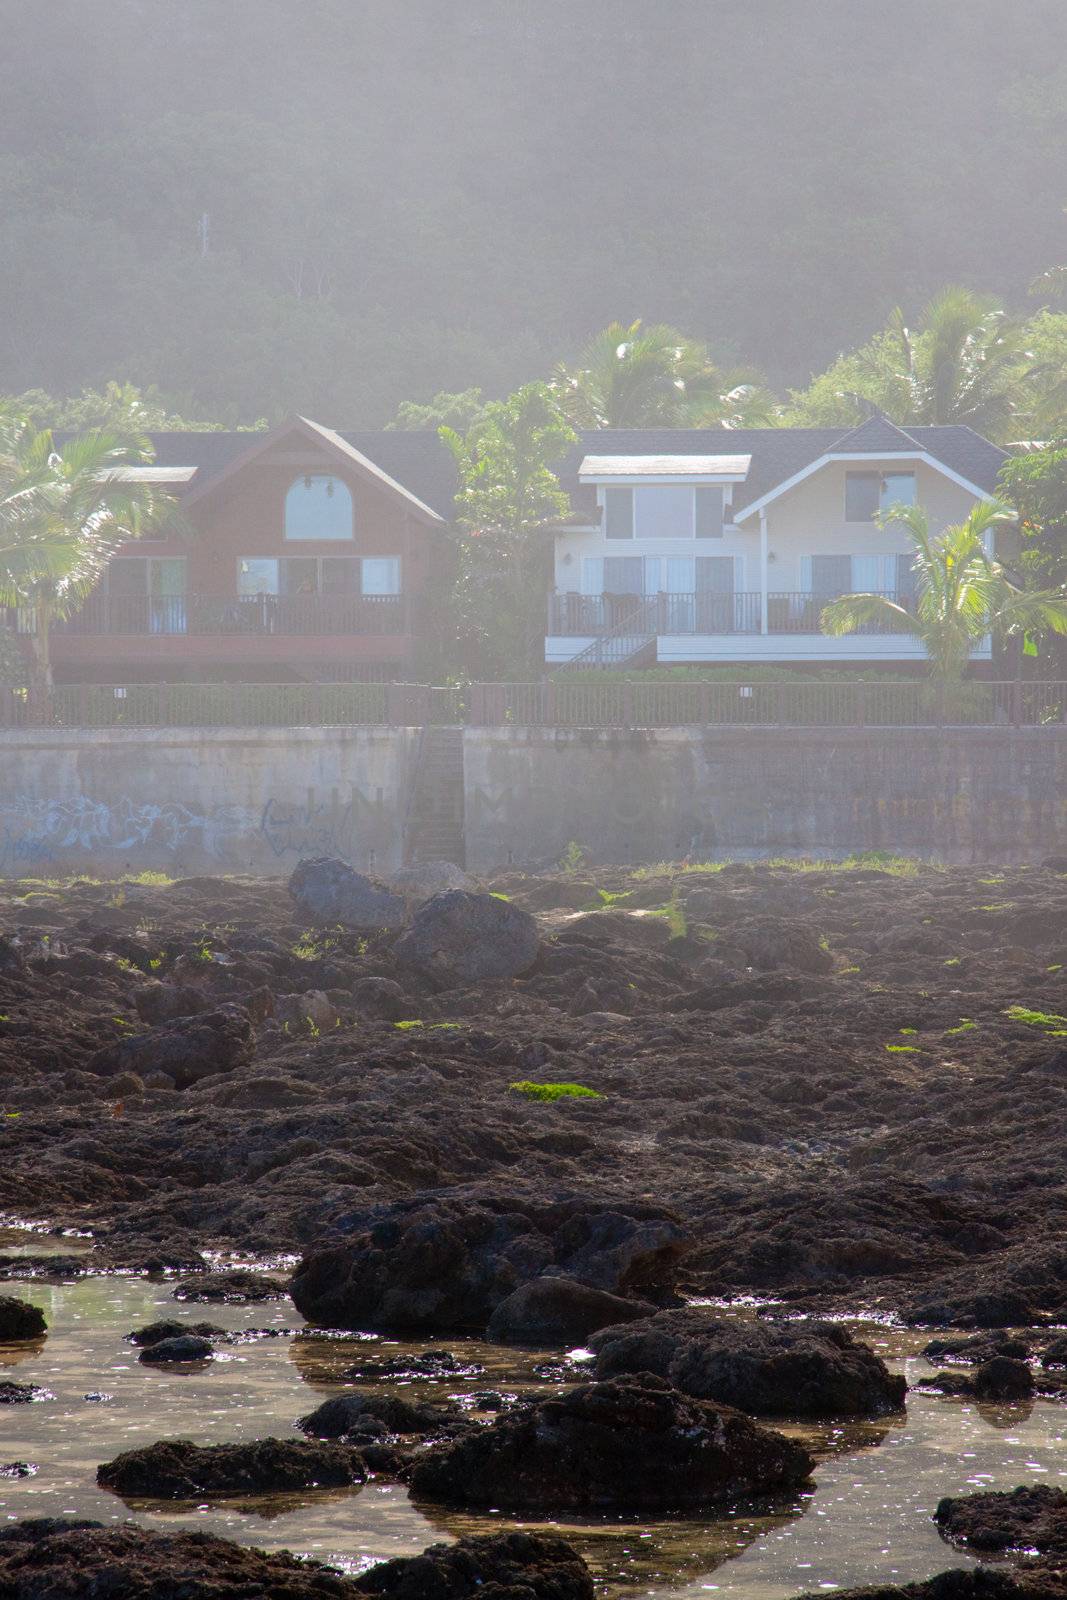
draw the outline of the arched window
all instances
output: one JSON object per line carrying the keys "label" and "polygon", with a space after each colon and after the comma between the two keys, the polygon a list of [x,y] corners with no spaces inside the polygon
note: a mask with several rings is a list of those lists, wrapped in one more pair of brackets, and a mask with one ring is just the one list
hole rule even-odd
{"label": "arched window", "polygon": [[285,536],[287,540],[352,540],[354,536],[353,500],[347,485],[340,478],[323,474],[308,474],[294,480],[287,493],[285,507]]}

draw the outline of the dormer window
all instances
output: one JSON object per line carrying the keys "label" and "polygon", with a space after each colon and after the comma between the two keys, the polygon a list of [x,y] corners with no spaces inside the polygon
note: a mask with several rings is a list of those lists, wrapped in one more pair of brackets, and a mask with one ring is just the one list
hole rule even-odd
{"label": "dormer window", "polygon": [[354,537],[354,516],[351,492],[341,478],[326,474],[306,474],[294,480],[287,493],[285,504],[285,536],[286,540],[351,541]]}
{"label": "dormer window", "polygon": [[684,540],[723,537],[724,505],[722,489],[718,485],[656,484],[633,486],[605,486],[604,491],[604,530],[606,539],[644,540],[659,539]]}
{"label": "dormer window", "polygon": [[914,505],[916,501],[916,480],[913,472],[847,471],[846,476],[845,505],[845,522],[869,522],[896,505]]}

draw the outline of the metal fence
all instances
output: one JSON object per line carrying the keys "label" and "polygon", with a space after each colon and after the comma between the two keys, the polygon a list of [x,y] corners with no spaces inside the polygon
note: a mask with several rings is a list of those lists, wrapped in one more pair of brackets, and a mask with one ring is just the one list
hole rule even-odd
{"label": "metal fence", "polygon": [[163,683],[119,686],[86,684],[56,686],[47,707],[36,706],[24,690],[0,689],[0,727],[93,728],[396,726],[448,725],[641,729],[677,726],[714,727],[921,727],[925,726],[1036,727],[1067,725],[1067,682],[1000,682],[972,679],[956,686],[940,686],[926,679],[886,682],[788,680],[748,684],[708,681],[658,682],[624,681],[607,677],[574,682],[563,678],[524,684],[472,684],[465,687],[363,682],[244,684]]}

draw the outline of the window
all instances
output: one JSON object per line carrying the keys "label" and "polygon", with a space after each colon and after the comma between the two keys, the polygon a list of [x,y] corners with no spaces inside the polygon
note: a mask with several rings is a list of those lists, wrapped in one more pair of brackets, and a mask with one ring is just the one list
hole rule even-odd
{"label": "window", "polygon": [[111,629],[122,632],[142,632],[147,623],[147,631],[154,633],[184,633],[186,629],[186,562],[184,558],[134,558],[115,558],[107,570],[107,588]]}
{"label": "window", "polygon": [[632,539],[634,535],[633,492],[631,488],[608,487],[604,490],[605,504],[604,529],[606,539]]}
{"label": "window", "polygon": [[721,538],[723,534],[724,512],[722,489],[716,486],[696,486],[695,491],[695,530],[697,538]]}
{"label": "window", "polygon": [[852,581],[852,558],[848,555],[813,555],[811,559],[811,593],[822,598],[835,598],[841,595],[853,592]]}
{"label": "window", "polygon": [[382,558],[365,558],[362,562],[362,594],[367,595],[377,595],[394,596],[400,594],[400,562],[398,557],[386,557]]}
{"label": "window", "polygon": [[361,563],[358,559],[348,558],[324,558],[321,562],[321,591],[325,596],[340,595],[349,597],[361,594]]}
{"label": "window", "polygon": [[603,593],[611,594],[641,595],[644,591],[645,574],[644,569],[645,563],[641,557],[605,557],[603,564]]}
{"label": "window", "polygon": [[285,503],[285,539],[290,540],[351,540],[354,536],[353,503],[351,493],[343,481],[331,475],[309,474],[296,479],[288,490]]}
{"label": "window", "polygon": [[879,512],[884,512],[894,505],[909,505],[915,503],[915,473],[909,472],[850,471],[846,473],[845,518],[847,522],[873,521]]}
{"label": "window", "polygon": [[273,559],[241,558],[238,563],[238,595],[242,598],[251,598],[263,595],[277,595],[279,591],[279,562]]}
{"label": "window", "polygon": [[689,539],[693,537],[694,527],[693,487],[689,485],[649,485],[635,488],[633,492],[635,536],[639,538]]}

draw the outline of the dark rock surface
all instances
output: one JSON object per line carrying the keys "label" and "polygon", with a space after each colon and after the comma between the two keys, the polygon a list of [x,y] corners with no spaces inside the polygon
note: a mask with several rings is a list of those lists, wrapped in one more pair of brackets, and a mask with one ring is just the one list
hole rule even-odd
{"label": "dark rock surface", "polygon": [[186,1440],[163,1441],[124,1453],[97,1468],[98,1484],[127,1498],[161,1498],[186,1499],[214,1495],[256,1494],[293,1491],[316,1487],[333,1487],[362,1482],[366,1477],[363,1458],[357,1449],[335,1442],[267,1438],[243,1444],[200,1446]]}
{"label": "dark rock surface", "polygon": [[173,1289],[173,1298],[190,1303],[218,1303],[237,1304],[273,1301],[285,1296],[288,1288],[282,1279],[242,1268],[224,1271],[208,1272],[181,1280]]}
{"label": "dark rock surface", "polygon": [[397,941],[393,951],[402,968],[410,969],[444,987],[490,979],[515,977],[531,968],[539,952],[539,931],[534,917],[520,907],[497,896],[455,889],[446,891],[425,902],[415,914],[410,927]]}
{"label": "dark rock surface", "polygon": [[256,1600],[355,1600],[361,1590],[334,1570],[284,1553],[272,1555],[200,1532],[156,1533],[128,1523],[107,1529],[96,1522],[39,1518],[0,1528],[0,1591],[6,1600],[111,1600]]}
{"label": "dark rock surface", "polygon": [[656,1308],[647,1302],[632,1301],[569,1279],[545,1276],[523,1284],[495,1307],[489,1322],[486,1337],[493,1342],[512,1344],[549,1345],[557,1344],[578,1345],[597,1329],[653,1314]]}
{"label": "dark rock surface", "polygon": [[935,1519],[943,1535],[977,1552],[1001,1554],[1028,1551],[1060,1557],[1067,1563],[1067,1493],[1058,1487],[1043,1485],[1021,1486],[1010,1492],[985,1492],[962,1497],[946,1497],[936,1506]]}
{"label": "dark rock surface", "polygon": [[409,1400],[399,1395],[369,1395],[350,1393],[333,1397],[325,1401],[312,1412],[299,1420],[298,1426],[308,1436],[325,1439],[335,1439],[360,1433],[368,1419],[381,1423],[387,1432],[401,1434],[442,1435],[460,1425],[468,1426],[464,1412],[454,1406],[436,1406]]}
{"label": "dark rock surface", "polygon": [[12,1296],[0,1295],[0,1342],[11,1342],[37,1338],[45,1334],[47,1325],[43,1312],[37,1306]]}
{"label": "dark rock surface", "polygon": [[355,1580],[356,1588],[364,1595],[381,1596],[385,1600],[593,1600],[594,1587],[587,1567],[575,1550],[563,1540],[549,1535],[518,1532],[461,1539],[455,1543],[431,1546],[418,1557],[401,1558],[377,1565]]}
{"label": "dark rock surface", "polygon": [[161,1320],[132,1331],[126,1337],[131,1344],[140,1347],[147,1347],[164,1341],[187,1336],[198,1336],[205,1339],[224,1334],[225,1330],[213,1324],[207,1323],[191,1323],[174,1320]]}
{"label": "dark rock surface", "polygon": [[214,1349],[209,1339],[189,1333],[185,1333],[153,1342],[141,1351],[139,1359],[144,1364],[161,1364],[204,1361],[213,1358]]}
{"label": "dark rock surface", "polygon": [[644,1371],[657,1373],[689,1395],[730,1405],[754,1415],[796,1415],[808,1417],[881,1416],[903,1408],[906,1388],[904,1377],[889,1372],[883,1361],[839,1323],[781,1323],[727,1321],[696,1308],[660,1313],[650,1319],[596,1332],[588,1342],[597,1354],[596,1374],[602,1378]]}
{"label": "dark rock surface", "polygon": [[496,1307],[523,1283],[550,1269],[612,1294],[671,1290],[686,1236],[672,1215],[655,1206],[622,1202],[617,1205],[575,1197],[539,1205],[501,1194],[447,1194],[422,1196],[392,1208],[348,1241],[314,1248],[302,1258],[289,1287],[295,1305],[309,1321],[330,1327],[483,1332]]}
{"label": "dark rock surface", "polygon": [[802,1447],[736,1411],[685,1396],[661,1379],[645,1374],[575,1387],[561,1396],[521,1406],[450,1444],[435,1447],[413,1467],[411,1482],[415,1496],[456,1504],[532,1511],[552,1508],[599,1509],[633,1513],[713,1505],[748,1495],[795,1487],[807,1478],[813,1463]]}
{"label": "dark rock surface", "polygon": [[147,1033],[126,1037],[92,1056],[87,1063],[87,1069],[102,1076],[164,1073],[177,1090],[187,1089],[204,1077],[231,1072],[252,1060],[254,1043],[249,1016],[243,1008],[235,1005],[224,1005],[195,1017],[181,1017],[153,1028]]}
{"label": "dark rock surface", "polygon": [[22,1384],[9,1380],[1,1380],[0,1385],[0,1405],[29,1403],[54,1398],[53,1394],[46,1388],[32,1384]]}
{"label": "dark rock surface", "polygon": [[355,929],[373,931],[401,927],[406,919],[405,900],[384,885],[358,872],[337,858],[316,858],[300,861],[288,882],[289,893],[299,914],[315,927],[327,927],[339,924]]}

